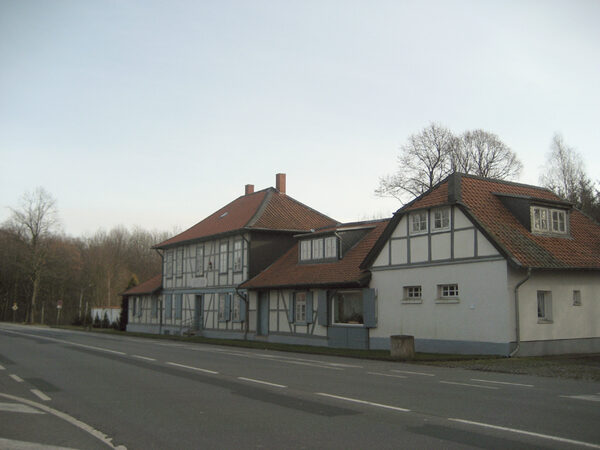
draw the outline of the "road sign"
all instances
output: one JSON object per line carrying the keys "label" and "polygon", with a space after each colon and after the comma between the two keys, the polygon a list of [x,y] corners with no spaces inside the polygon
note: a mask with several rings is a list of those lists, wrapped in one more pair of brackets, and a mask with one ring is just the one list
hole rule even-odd
{"label": "road sign", "polygon": [[18,309],[18,306],[16,302],[14,302],[12,306],[12,310],[15,311],[19,310]]}

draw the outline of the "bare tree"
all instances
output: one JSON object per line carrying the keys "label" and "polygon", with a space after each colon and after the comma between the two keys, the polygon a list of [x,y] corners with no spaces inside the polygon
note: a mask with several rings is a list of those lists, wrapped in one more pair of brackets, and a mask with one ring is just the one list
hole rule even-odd
{"label": "bare tree", "polygon": [[584,163],[579,153],[573,148],[566,144],[562,136],[557,133],[553,137],[543,174],[540,177],[540,183],[553,191],[559,196],[566,199],[583,211],[598,219],[600,207],[600,195],[597,191],[592,181],[585,172]]}
{"label": "bare tree", "polygon": [[27,255],[25,267],[31,282],[30,312],[29,317],[31,323],[35,322],[35,314],[36,302],[39,291],[41,279],[45,269],[48,254],[49,240],[52,234],[58,227],[58,219],[55,199],[43,188],[39,187],[31,193],[25,193],[22,197],[19,208],[15,209],[11,208],[11,216],[8,222],[9,226],[15,230],[20,238],[27,246]]}
{"label": "bare tree", "polygon": [[510,179],[518,176],[522,167],[515,154],[494,134],[481,130],[467,131],[460,137],[456,137],[450,130],[436,123],[432,123],[417,134],[411,135],[406,144],[401,147],[401,153],[398,159],[398,169],[395,174],[380,178],[378,187],[374,192],[380,196],[392,196],[403,202],[420,195],[434,186],[452,172],[457,172],[500,179]]}
{"label": "bare tree", "polygon": [[401,147],[401,153],[398,159],[399,170],[393,175],[380,178],[379,186],[374,193],[380,196],[392,196],[402,201],[409,197],[416,197],[432,187],[451,172],[451,156],[454,151],[457,141],[449,130],[436,123],[432,123],[419,133],[410,136],[407,143]]}
{"label": "bare tree", "polygon": [[461,137],[453,155],[453,167],[455,171],[479,176],[500,179],[513,179],[519,176],[522,169],[522,164],[517,158],[515,153],[494,134],[480,129],[465,132]]}

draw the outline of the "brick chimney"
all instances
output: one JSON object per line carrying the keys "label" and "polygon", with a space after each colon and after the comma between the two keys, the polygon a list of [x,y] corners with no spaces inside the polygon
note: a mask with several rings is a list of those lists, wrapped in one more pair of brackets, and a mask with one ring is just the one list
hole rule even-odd
{"label": "brick chimney", "polygon": [[286,174],[284,173],[279,173],[277,174],[276,175],[276,190],[283,194],[286,194]]}
{"label": "brick chimney", "polygon": [[254,185],[252,184],[246,184],[245,187],[245,195],[248,195],[254,193]]}

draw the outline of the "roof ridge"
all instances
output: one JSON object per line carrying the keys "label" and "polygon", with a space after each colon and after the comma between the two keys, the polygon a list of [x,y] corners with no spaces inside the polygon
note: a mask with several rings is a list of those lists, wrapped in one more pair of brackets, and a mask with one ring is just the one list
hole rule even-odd
{"label": "roof ridge", "polygon": [[[503,184],[520,187],[536,189],[537,190],[546,191],[556,195],[552,190],[546,187],[530,184],[513,181],[495,178],[486,177],[470,174],[455,172],[463,177],[470,178],[478,180],[483,181],[493,182]],[[452,174],[446,178],[449,178]]]}

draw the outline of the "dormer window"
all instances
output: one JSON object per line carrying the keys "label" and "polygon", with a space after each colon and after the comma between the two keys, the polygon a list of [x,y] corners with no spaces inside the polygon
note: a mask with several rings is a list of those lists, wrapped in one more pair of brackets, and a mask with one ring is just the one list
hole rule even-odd
{"label": "dormer window", "polygon": [[567,234],[567,214],[565,210],[555,209],[538,206],[531,206],[531,222],[532,232],[538,233]]}
{"label": "dormer window", "polygon": [[450,229],[450,210],[449,206],[444,208],[440,208],[433,210],[433,216],[432,231],[442,231]]}
{"label": "dormer window", "polygon": [[428,216],[427,211],[421,211],[419,212],[415,212],[410,214],[411,220],[411,234],[419,234],[426,233],[428,228],[427,218]]}
{"label": "dormer window", "polygon": [[316,262],[332,260],[338,257],[337,237],[333,236],[321,237],[310,239],[305,239],[299,242],[300,248],[300,262]]}

